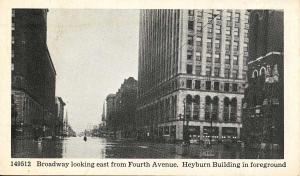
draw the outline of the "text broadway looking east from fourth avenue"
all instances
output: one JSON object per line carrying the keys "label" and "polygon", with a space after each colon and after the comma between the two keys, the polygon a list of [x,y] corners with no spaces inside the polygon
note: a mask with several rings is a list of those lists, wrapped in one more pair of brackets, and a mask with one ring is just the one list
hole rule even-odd
{"label": "text broadway looking east from fourth avenue", "polygon": [[77,168],[84,168],[88,167],[90,168],[111,167],[181,167],[185,168],[214,167],[222,167],[220,168],[227,167],[233,168],[250,167],[258,167],[262,168],[275,167],[286,167],[286,162],[279,163],[277,162],[262,163],[256,162],[181,162],[181,165],[175,162],[171,163],[172,162],[104,162],[100,163],[94,162],[57,162],[55,161],[51,162],[47,162],[37,161],[36,164],[37,167],[57,167],[70,168],[68,167]]}

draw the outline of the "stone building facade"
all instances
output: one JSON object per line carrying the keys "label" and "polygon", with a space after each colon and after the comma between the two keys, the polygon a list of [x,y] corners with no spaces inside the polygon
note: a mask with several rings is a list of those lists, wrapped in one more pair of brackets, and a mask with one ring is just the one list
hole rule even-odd
{"label": "stone building facade", "polygon": [[13,134],[19,134],[25,137],[38,137],[44,135],[48,136],[54,134],[56,114],[55,101],[55,94],[56,72],[49,53],[47,45],[47,9],[12,9],[12,43],[11,84],[12,104],[14,108],[11,119],[12,123],[12,130]]}
{"label": "stone building facade", "polygon": [[214,140],[220,140],[228,138],[239,139],[241,127],[242,129],[241,112],[246,78],[248,51],[248,44],[249,12],[242,10],[167,10],[141,10],[140,15],[140,31],[138,77],[138,91],[137,120],[138,136],[154,139],[175,140],[183,140],[186,134],[191,140],[205,140],[211,136]]}
{"label": "stone building facade", "polygon": [[135,113],[136,109],[137,91],[137,81],[132,77],[128,77],[130,78],[125,79],[118,91],[114,94],[110,94],[107,98],[107,116],[109,120],[108,119],[106,123],[110,125],[107,127],[109,131],[111,131],[115,132],[117,138],[130,138],[135,137],[136,134],[135,129],[136,125],[135,124]]}
{"label": "stone building facade", "polygon": [[243,117],[244,133],[244,139],[248,147],[255,147],[255,145],[264,143],[267,144],[273,144],[280,148],[280,157],[283,158],[284,136],[284,75],[283,24],[283,11],[267,10],[255,10],[250,12],[250,41],[249,45],[250,55],[248,66],[248,86],[245,92],[245,99],[243,107],[244,116]]}

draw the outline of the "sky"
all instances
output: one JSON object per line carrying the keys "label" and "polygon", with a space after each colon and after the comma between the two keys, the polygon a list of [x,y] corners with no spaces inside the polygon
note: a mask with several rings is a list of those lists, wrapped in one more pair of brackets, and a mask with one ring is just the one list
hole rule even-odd
{"label": "sky", "polygon": [[103,106],[106,96],[111,93],[116,93],[118,89],[126,78],[132,76],[137,80],[138,56],[139,16],[139,10],[99,10],[49,9],[47,21],[47,43],[52,60],[56,70],[56,96],[60,96],[66,103],[65,109],[68,113],[68,117],[70,124],[75,131],[79,132],[94,125],[100,124]]}

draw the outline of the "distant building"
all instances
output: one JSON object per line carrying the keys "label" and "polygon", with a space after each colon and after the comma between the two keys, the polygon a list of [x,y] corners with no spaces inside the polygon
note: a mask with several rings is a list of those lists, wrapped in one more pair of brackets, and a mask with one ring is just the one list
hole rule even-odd
{"label": "distant building", "polygon": [[12,9],[12,53],[11,70],[12,78],[11,82],[13,111],[11,119],[13,132],[13,137],[16,134],[26,137],[36,138],[44,135],[47,136],[55,134],[55,94],[56,72],[49,53],[47,45],[47,14],[48,10],[44,9]]}
{"label": "distant building", "polygon": [[172,141],[190,139],[200,141],[211,137],[215,140],[220,140],[228,138],[239,139],[242,126],[241,115],[241,106],[244,95],[244,89],[246,78],[248,51],[248,42],[249,14],[246,10],[197,10],[149,9],[150,10],[141,10],[140,19],[139,60],[138,71],[138,90],[137,123],[139,136],[155,139],[158,138]]}
{"label": "distant building", "polygon": [[56,97],[56,115],[57,119],[56,124],[56,135],[58,136],[62,136],[63,134],[63,129],[64,113],[64,106],[66,105],[64,101],[63,101],[61,97]]}
{"label": "distant building", "polygon": [[[243,107],[243,116],[244,138],[248,146],[254,146],[258,144],[274,144],[280,148],[280,157],[283,158],[284,136],[284,71],[283,36],[283,12],[275,10],[252,10],[250,17],[250,27],[249,36],[250,40],[249,47],[248,78],[248,86],[245,92],[245,99]],[[275,145],[268,145],[273,147]]]}
{"label": "distant building", "polygon": [[125,79],[121,86],[116,94],[112,94],[108,95],[106,99],[107,109],[106,108],[107,116],[106,114],[107,120],[107,127],[108,131],[113,132],[114,132],[117,137],[120,138],[124,138],[133,137],[136,135],[135,130],[135,125],[136,127],[135,120],[136,103],[137,97],[137,81],[132,77],[127,78],[129,79]]}
{"label": "distant building", "polygon": [[66,137],[75,137],[76,135],[76,133],[73,129],[69,123],[68,117],[68,113],[66,110],[66,114],[63,122],[63,136]]}
{"label": "distant building", "polygon": [[114,126],[113,126],[115,118],[115,113],[116,109],[115,100],[116,95],[114,94],[109,94],[106,98],[106,103],[107,107],[106,112],[106,124],[108,131],[114,131]]}
{"label": "distant building", "polygon": [[103,105],[101,122],[102,125],[100,126],[106,127],[106,102],[104,101]]}
{"label": "distant building", "polygon": [[98,128],[99,134],[100,136],[104,136],[107,135],[106,120],[106,103],[104,100],[103,105],[102,113],[101,117],[101,121]]}
{"label": "distant building", "polygon": [[137,81],[132,77],[127,78],[129,79],[125,79],[121,86],[116,94],[115,100],[116,114],[114,124],[117,133],[117,137],[126,138],[130,137],[134,137],[136,135],[135,130],[135,113],[136,109],[137,93]]}

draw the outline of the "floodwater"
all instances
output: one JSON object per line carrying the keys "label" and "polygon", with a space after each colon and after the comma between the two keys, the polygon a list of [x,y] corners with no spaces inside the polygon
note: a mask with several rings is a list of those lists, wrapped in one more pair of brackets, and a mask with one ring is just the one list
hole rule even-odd
{"label": "floodwater", "polygon": [[[18,139],[12,140],[12,157],[15,158],[200,158],[198,159],[205,158],[233,159],[246,158],[257,158],[258,154],[256,151],[245,151],[239,147],[222,145],[223,144],[214,145],[212,149],[205,149],[199,145],[193,144],[186,146],[179,144],[149,143],[151,142],[139,142],[131,140],[117,140],[94,137],[88,137],[87,141],[83,141],[83,137],[71,137],[58,140],[45,139],[40,143],[32,140]],[[274,155],[260,155],[260,158],[276,158],[276,154]]]}

